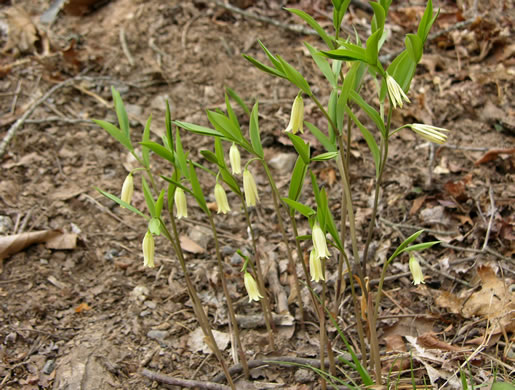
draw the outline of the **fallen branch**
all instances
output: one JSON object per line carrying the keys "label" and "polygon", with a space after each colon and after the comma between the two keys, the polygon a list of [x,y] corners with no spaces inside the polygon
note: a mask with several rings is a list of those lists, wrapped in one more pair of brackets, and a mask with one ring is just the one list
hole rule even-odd
{"label": "fallen branch", "polygon": [[179,386],[184,387],[191,388],[195,387],[200,389],[217,390],[230,390],[229,386],[217,383],[205,381],[192,380],[177,378],[158,373],[144,368],[141,372],[142,375],[147,377],[152,380],[171,385]]}
{"label": "fallen branch", "polygon": [[56,85],[51,88],[40,98],[31,104],[27,110],[23,114],[9,129],[6,135],[0,144],[0,159],[2,158],[6,150],[7,146],[18,130],[35,110],[35,109],[45,101],[54,93],[58,90],[64,87],[72,84],[77,78],[71,78],[60,83]]}

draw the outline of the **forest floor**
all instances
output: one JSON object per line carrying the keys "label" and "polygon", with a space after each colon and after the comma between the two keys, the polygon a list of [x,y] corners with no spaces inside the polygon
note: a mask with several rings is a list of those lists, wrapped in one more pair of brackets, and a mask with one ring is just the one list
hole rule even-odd
{"label": "forest floor", "polygon": [[[222,370],[204,344],[175,254],[162,238],[156,238],[156,268],[144,268],[141,245],[147,222],[102,196],[94,187],[119,195],[125,176],[136,164],[127,151],[90,119],[102,119],[117,124],[110,88],[114,85],[126,104],[135,143],[139,140],[148,117],[152,115],[151,138],[159,142],[165,128],[166,100],[170,103],[172,119],[208,126],[205,109],[225,109],[224,88],[233,88],[250,107],[258,100],[261,138],[280,191],[286,195],[295,151],[284,133],[297,89],[254,68],[240,55],[244,53],[267,62],[257,39],[301,71],[322,97],[329,91],[302,42],[323,49],[323,42],[315,36],[292,31],[288,26],[303,23],[281,7],[301,8],[313,15],[322,26],[330,28],[330,0],[231,0],[246,16],[212,1],[143,0],[71,1],[54,17],[48,11],[51,0],[0,1],[0,36],[3,52],[0,62],[0,141],[4,147],[0,160],[0,250],[7,237],[22,233],[20,248],[0,255],[0,389],[159,389],[176,388],[142,374],[144,369],[170,377],[212,382]],[[515,217],[514,5],[512,0],[460,1],[434,1],[441,10],[410,90],[411,104],[394,113],[394,125],[418,122],[451,129],[447,144],[435,147],[408,131],[398,133],[391,142],[369,267],[370,286],[375,289],[382,265],[404,238],[423,227],[422,241],[441,240],[440,244],[421,253],[426,284],[413,286],[406,256],[399,257],[390,267],[380,311],[378,334],[385,373],[396,355],[403,367],[398,386],[411,386],[410,353],[416,381],[444,388],[458,388],[460,367],[477,384],[491,384],[495,375],[506,381],[513,380],[515,313],[514,283]],[[243,213],[237,209],[216,219],[231,293],[242,324],[244,346],[249,360],[285,358],[316,364],[319,355],[318,322],[307,288],[302,288],[305,322],[303,330],[285,249],[264,172],[252,164],[262,202],[251,213],[268,279],[269,297],[278,316],[273,349],[268,342],[259,304],[248,304],[236,250],[251,251]],[[229,326],[208,221],[190,198],[189,217],[180,221],[179,228],[189,270],[230,365],[234,365]],[[355,130],[351,142],[351,177],[358,233],[364,236],[370,220],[375,171],[364,138]],[[238,389],[319,389],[318,376],[310,369],[267,364],[252,369],[250,381],[238,376]],[[424,1],[411,0],[392,3],[387,25],[392,35],[380,54],[395,54],[407,32],[415,32],[425,7]],[[335,161],[314,164],[317,181],[327,189],[334,215],[339,215],[341,193]],[[353,1],[344,20],[345,34],[367,37],[372,12],[362,3]],[[339,325],[356,348],[358,340],[348,287],[336,312]],[[199,150],[213,149],[212,140],[181,131],[182,141],[191,158],[206,164]],[[328,125],[314,103],[305,98],[305,119],[323,129]],[[145,204],[138,176],[132,205],[144,211]],[[345,349],[334,328],[329,326],[329,338],[337,355]],[[202,173],[201,182],[206,194],[212,194],[214,178]],[[150,161],[163,175],[171,169],[154,154]],[[313,136],[304,133],[315,155],[325,151]],[[328,276],[329,303],[334,299],[336,277]],[[366,77],[363,92],[371,97],[375,85]],[[300,234],[309,234],[308,221],[299,217]],[[336,274],[336,255],[328,263],[328,275]],[[244,111],[235,110],[242,123],[249,123]],[[343,364],[340,368],[356,378]]]}

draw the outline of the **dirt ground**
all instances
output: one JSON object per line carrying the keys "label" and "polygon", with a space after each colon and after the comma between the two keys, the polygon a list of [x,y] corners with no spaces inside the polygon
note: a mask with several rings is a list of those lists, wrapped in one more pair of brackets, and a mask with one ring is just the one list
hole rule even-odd
{"label": "dirt ground", "polygon": [[[220,366],[204,346],[176,257],[164,240],[157,238],[156,269],[143,268],[141,243],[147,223],[97,193],[94,186],[118,195],[127,172],[135,166],[125,149],[90,120],[96,118],[116,123],[110,86],[117,88],[126,104],[135,141],[140,137],[147,119],[152,113],[152,138],[158,141],[164,130],[165,100],[170,102],[172,119],[208,126],[205,109],[225,108],[224,87],[233,88],[249,105],[259,100],[262,139],[280,190],[287,193],[292,147],[283,133],[297,89],[250,66],[240,54],[246,53],[266,62],[257,39],[298,68],[323,97],[327,87],[301,42],[323,48],[317,37],[290,31],[287,25],[303,23],[281,8],[287,6],[305,9],[329,29],[330,2],[326,0],[230,0],[248,15],[231,11],[214,1],[139,0],[69,1],[50,24],[40,20],[50,6],[51,0],[0,1],[0,36],[3,52],[0,61],[0,143],[15,132],[0,160],[0,236],[59,230],[61,241],[42,239],[0,261],[0,389],[151,389],[177,388],[142,374],[143,368],[172,377],[213,382]],[[423,253],[426,285],[412,286],[406,256],[391,265],[380,312],[379,335],[386,368],[392,351],[414,351],[415,378],[451,389],[457,381],[451,377],[471,355],[466,371],[479,383],[492,383],[494,372],[503,380],[514,380],[514,295],[515,115],[513,95],[515,75],[514,11],[513,0],[461,1],[434,1],[441,10],[410,92],[411,103],[394,117],[394,123],[422,122],[451,129],[448,144],[437,148],[408,132],[402,132],[392,141],[374,242],[370,278],[376,284],[383,263],[401,241],[421,226],[428,229],[422,240],[442,240],[441,244]],[[301,293],[307,304],[305,331],[301,329],[286,260],[271,197],[263,187],[260,205],[252,212],[269,275],[275,274],[281,291],[268,292],[277,310],[281,295],[292,298],[278,320],[275,351],[269,347],[259,305],[248,305],[236,250],[251,251],[241,211],[216,218],[235,308],[242,317],[245,349],[250,360],[285,357],[316,359],[319,351],[317,322],[306,290]],[[208,223],[191,201],[190,216],[179,224],[190,272],[215,329],[226,343],[224,352],[231,366],[230,332],[214,256],[214,244],[206,231]],[[374,171],[364,140],[355,132],[352,143],[354,201],[359,231],[365,231],[370,217]],[[254,368],[251,381],[240,379],[238,389],[319,389],[318,379],[311,370],[272,366]],[[407,32],[414,32],[425,5],[421,0],[393,1],[387,26],[393,36],[380,54],[393,54]],[[314,170],[330,196],[333,212],[338,214],[340,195],[334,163],[317,163]],[[352,2],[344,24],[366,38],[371,13],[361,2]],[[358,345],[350,298],[337,309],[340,325],[353,343]],[[202,162],[201,149],[213,149],[210,140],[182,132],[183,142],[192,157]],[[324,129],[324,119],[313,103],[306,99],[306,119]],[[144,210],[144,200],[138,181],[132,204]],[[334,328],[329,329],[335,352],[344,349]],[[213,177],[200,176],[206,194],[212,194]],[[151,163],[165,175],[170,169],[155,155]],[[324,151],[313,136],[304,134],[316,154]],[[261,186],[267,179],[256,167],[256,180]],[[409,371],[403,372],[400,383],[412,383]],[[302,234],[308,233],[307,221],[299,219]],[[335,278],[328,279],[330,293],[334,293]],[[367,79],[364,87],[372,94],[373,83]],[[242,110],[237,113],[243,124],[248,120]],[[281,25],[273,25],[262,18],[276,19]],[[336,261],[328,269],[336,271]]]}

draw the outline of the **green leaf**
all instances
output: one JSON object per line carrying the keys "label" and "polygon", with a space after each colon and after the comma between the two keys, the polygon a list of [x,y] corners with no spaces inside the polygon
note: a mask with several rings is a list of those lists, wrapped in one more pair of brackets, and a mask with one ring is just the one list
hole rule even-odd
{"label": "green leaf", "polygon": [[235,141],[241,141],[242,137],[241,132],[239,128],[235,127],[233,123],[229,118],[224,115],[214,111],[207,110],[207,115],[209,120],[216,130],[223,134],[226,138]]}
{"label": "green leaf", "polygon": [[389,263],[401,253],[404,249],[421,235],[424,231],[425,230],[419,230],[413,234],[401,243],[390,257],[387,262]]}
{"label": "green leaf", "polygon": [[267,56],[274,66],[278,71],[282,71],[282,65],[280,61],[274,56],[260,40],[258,40],[259,45],[260,45]]}
{"label": "green leaf", "polygon": [[425,11],[421,20],[418,27],[417,34],[423,43],[425,42],[433,24],[438,16],[439,10],[433,17],[433,7],[432,0],[429,0],[426,7]]}
{"label": "green leaf", "polygon": [[94,118],[93,122],[100,126],[110,134],[114,138],[129,150],[134,151],[133,147],[130,140],[126,134],[118,129],[117,127],[110,123],[103,120],[95,120]]}
{"label": "green leaf", "polygon": [[220,173],[223,180],[229,187],[231,190],[239,196],[243,195],[242,194],[240,187],[238,183],[229,171],[224,167],[225,168],[220,168]]}
{"label": "green leaf", "polygon": [[328,205],[326,202],[325,208],[326,206],[326,210],[325,214],[326,218],[325,224],[325,228],[329,233],[331,235],[338,250],[342,251],[344,250],[338,230],[334,221],[334,218],[331,211],[330,210]]}
{"label": "green leaf", "polygon": [[356,102],[360,107],[374,122],[385,138],[386,136],[386,129],[384,123],[379,114],[375,109],[366,102],[363,99],[357,92],[351,90],[351,96],[352,100]]}
{"label": "green leaf", "polygon": [[328,47],[332,49],[334,45],[331,38],[312,16],[301,10],[290,8],[284,8],[288,11],[298,16],[304,20],[310,27],[314,29],[323,40]]}
{"label": "green leaf", "polygon": [[160,218],[163,206],[165,192],[163,188],[161,191],[157,200],[155,203],[155,207],[156,217],[159,218]]}
{"label": "green leaf", "polygon": [[494,382],[492,385],[492,386],[491,390],[515,390],[515,385],[507,382]]}
{"label": "green leaf", "polygon": [[375,2],[371,2],[368,4],[372,7],[374,14],[371,25],[373,34],[374,33],[379,30],[382,30],[384,27],[386,15],[385,10],[381,4]]}
{"label": "green leaf", "polygon": [[349,70],[346,75],[343,83],[339,99],[338,100],[338,105],[344,107],[347,105],[348,98],[351,91],[355,89],[356,75],[361,66],[361,62],[354,62]]}
{"label": "green leaf", "polygon": [[337,4],[333,1],[334,8],[333,11],[333,26],[335,30],[335,31],[339,31],[341,26],[341,23],[349,5],[351,0],[339,0],[336,2]]}
{"label": "green leaf", "polygon": [[243,57],[257,68],[262,71],[281,78],[286,78],[286,77],[282,72],[264,64],[260,62],[252,57],[248,55],[243,54]]}
{"label": "green leaf", "polygon": [[151,141],[150,141],[139,143],[147,149],[149,149],[161,157],[175,165],[174,153],[169,150],[163,146],[155,142]]}
{"label": "green leaf", "polygon": [[142,143],[140,143],[142,146],[142,157],[143,163],[146,168],[149,168],[150,164],[149,159],[149,149],[142,144],[146,142],[150,141],[150,126],[152,118],[152,116],[150,116],[147,121],[144,130],[143,134]]}
{"label": "green leaf", "polygon": [[335,158],[338,156],[338,152],[325,152],[327,153],[323,153],[311,158],[311,161],[327,161]]}
{"label": "green leaf", "polygon": [[96,190],[104,196],[120,205],[121,206],[131,211],[148,220],[150,219],[149,217],[131,205],[123,201],[119,198],[96,187],[94,187]]}
{"label": "green leaf", "polygon": [[436,244],[438,244],[442,241],[433,241],[431,242],[427,242],[416,244],[405,248],[399,253],[402,253],[412,251],[421,251],[425,249],[429,248]]}
{"label": "green leaf", "polygon": [[142,187],[144,196],[150,215],[154,218],[156,217],[155,206],[155,205],[151,191],[144,177],[142,175]]}
{"label": "green leaf", "polygon": [[310,207],[302,204],[294,200],[287,198],[282,198],[282,199],[288,206],[297,211],[301,214],[307,218],[308,218],[316,214],[315,210],[314,210]]}
{"label": "green leaf", "polygon": [[148,224],[148,230],[154,235],[160,235],[161,231],[161,224],[160,219],[156,217],[157,218],[151,218],[151,219]]}
{"label": "green leaf", "polygon": [[173,141],[172,128],[171,113],[169,103],[167,99],[166,101],[166,111],[165,116],[166,134],[166,138],[167,142],[165,143],[164,144],[167,149],[171,151],[173,151]]}
{"label": "green leaf", "polygon": [[239,138],[243,137],[241,135],[241,129],[237,118],[234,112],[230,103],[228,94],[226,92],[225,97],[226,108],[227,110],[228,116],[234,127],[240,134]]}
{"label": "green leaf", "polygon": [[256,102],[253,107],[250,119],[249,128],[250,137],[253,151],[256,155],[262,159],[264,158],[264,154],[261,142],[259,129],[258,108],[258,103]]}
{"label": "green leaf", "polygon": [[208,215],[210,215],[210,211],[205,200],[196,172],[195,167],[191,161],[189,164],[189,170],[190,182],[192,187],[192,191],[195,198],[197,202],[204,212]]}
{"label": "green leaf", "polygon": [[408,50],[404,50],[390,65],[386,71],[394,78],[404,91],[406,94],[410,88],[411,81],[415,73],[416,63],[413,59],[409,54]]}
{"label": "green leaf", "polygon": [[[339,131],[340,133],[343,125],[343,121],[341,124],[337,122],[338,117],[337,113],[338,91],[335,89],[333,89],[330,94],[328,105],[328,113],[330,118],[332,122],[336,124],[338,133]],[[328,137],[330,142],[333,143],[335,142],[335,137],[336,135],[332,125],[328,125]]]}
{"label": "green leaf", "polygon": [[188,167],[187,166],[186,160],[186,156],[184,152],[179,131],[177,129],[176,134],[176,148],[175,157],[179,168],[181,173],[188,179],[189,179]]}
{"label": "green leaf", "polygon": [[375,139],[368,129],[364,126],[349,108],[347,106],[347,113],[358,127],[360,130],[372,154],[375,166],[376,174],[376,178],[380,177],[379,176],[379,171],[381,163],[381,157],[379,148]]}
{"label": "green leaf", "polygon": [[281,64],[284,73],[288,80],[291,82],[308,95],[312,97],[312,93],[308,83],[300,73],[292,66],[288,63],[281,57],[277,55],[277,57]]}
{"label": "green leaf", "polygon": [[190,123],[179,121],[172,121],[175,125],[193,133],[202,135],[211,136],[216,136],[224,138],[226,138],[223,134],[216,130],[206,127]]}
{"label": "green leaf", "polygon": [[215,153],[217,161],[216,164],[221,167],[226,167],[226,165],[224,157],[224,153],[222,143],[220,137],[215,137]]}
{"label": "green leaf", "polygon": [[421,40],[418,36],[419,35],[411,34],[407,34],[406,38],[405,39],[405,43],[407,50],[411,57],[413,61],[417,64],[419,63],[422,57],[423,53],[423,44]]}
{"label": "green leaf", "polygon": [[368,63],[374,66],[378,63],[378,54],[379,48],[378,44],[381,37],[382,37],[383,31],[382,29],[378,29],[377,31],[370,36],[367,40],[366,49],[367,59],[367,63]]}
{"label": "green leaf", "polygon": [[116,112],[120,128],[127,138],[130,138],[129,122],[127,114],[123,102],[119,93],[113,86],[111,89]]}
{"label": "green leaf", "polygon": [[309,122],[305,121],[304,123],[309,130],[315,137],[324,147],[327,151],[332,152],[336,152],[337,150],[336,146],[333,141],[332,143],[330,140],[324,133],[313,124]]}
{"label": "green leaf", "polygon": [[250,110],[241,97],[232,89],[228,87],[226,89],[227,94],[243,109],[248,116],[250,116]]}
{"label": "green leaf", "polygon": [[200,153],[206,160],[214,164],[219,165],[218,156],[217,158],[216,154],[208,150],[201,150]]}
{"label": "green leaf", "polygon": [[333,72],[329,63],[326,58],[307,42],[304,42],[304,44],[308,49],[313,59],[323,74],[332,86],[333,88],[337,88],[338,84],[338,79]]}
{"label": "green leaf", "polygon": [[308,166],[299,155],[296,161],[292,174],[289,188],[288,197],[293,200],[298,201],[301,193],[307,171]]}
{"label": "green leaf", "polygon": [[292,143],[295,149],[306,165],[309,164],[310,158],[310,149],[309,144],[308,144],[300,137],[290,132],[287,132],[286,135],[288,136]]}

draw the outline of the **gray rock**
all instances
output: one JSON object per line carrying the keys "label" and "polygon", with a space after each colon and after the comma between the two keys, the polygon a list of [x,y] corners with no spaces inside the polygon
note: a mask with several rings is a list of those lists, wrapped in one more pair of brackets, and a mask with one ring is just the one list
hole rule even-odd
{"label": "gray rock", "polygon": [[163,330],[151,330],[147,333],[147,337],[154,340],[161,342],[168,336],[168,332]]}
{"label": "gray rock", "polygon": [[8,235],[12,230],[14,225],[10,217],[4,215],[0,215],[0,235]]}
{"label": "gray rock", "polygon": [[269,161],[269,165],[276,170],[281,174],[289,173],[292,171],[297,158],[297,155],[293,153],[280,153],[272,157]]}

